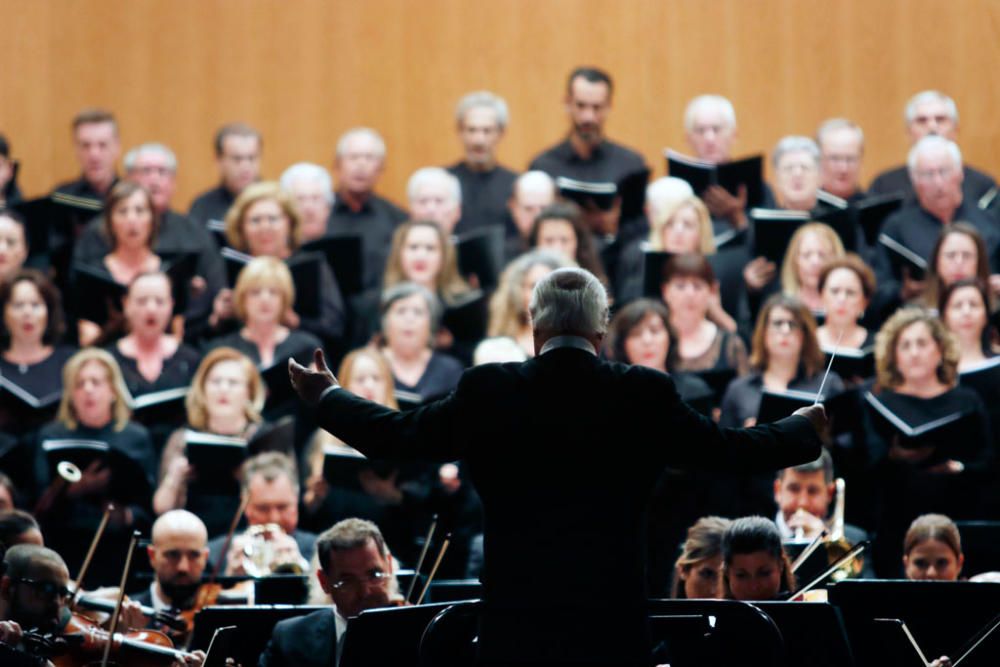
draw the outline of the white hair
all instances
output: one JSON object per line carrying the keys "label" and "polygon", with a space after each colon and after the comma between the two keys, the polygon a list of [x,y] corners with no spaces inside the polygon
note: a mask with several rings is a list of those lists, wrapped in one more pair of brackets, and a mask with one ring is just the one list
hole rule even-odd
{"label": "white hair", "polygon": [[913,122],[917,114],[917,107],[928,102],[940,102],[944,104],[948,114],[957,126],[959,119],[957,107],[953,99],[940,91],[934,90],[926,90],[916,94],[907,102],[904,113],[905,121],[908,127]]}
{"label": "white hair", "polygon": [[513,193],[516,199],[518,193],[528,191],[544,191],[550,193],[554,200],[556,192],[556,186],[554,181],[550,175],[545,172],[538,170],[532,170],[522,174],[516,179],[513,190]]}
{"label": "white hair", "polygon": [[380,159],[384,159],[386,152],[386,145],[384,140],[380,134],[375,130],[367,127],[357,127],[349,130],[340,137],[337,143],[335,156],[338,158],[342,157],[346,152],[348,143],[353,139],[357,137],[364,137],[370,139],[375,145],[377,154]]}
{"label": "white hair", "polygon": [[727,127],[736,128],[736,116],[734,108],[730,100],[722,96],[713,94],[705,94],[693,98],[686,107],[684,115],[684,127],[686,131],[693,131],[697,115],[704,110],[718,110],[722,115]]}
{"label": "white hair", "polygon": [[665,176],[655,180],[647,186],[645,198],[646,204],[657,209],[663,209],[672,202],[688,197],[694,196],[694,191],[688,182],[676,177]]}
{"label": "white hair", "polygon": [[284,191],[291,193],[296,182],[303,181],[309,181],[318,182],[323,189],[326,200],[331,203],[334,201],[333,185],[331,176],[325,168],[315,163],[301,162],[290,166],[280,176],[280,186]]}
{"label": "white hair", "polygon": [[848,119],[844,118],[832,118],[821,123],[816,132],[816,142],[822,148],[823,137],[829,133],[841,130],[849,130],[855,133],[862,149],[864,146],[864,133],[860,126]]}
{"label": "white hair", "polygon": [[171,171],[176,173],[177,167],[177,159],[175,153],[168,147],[162,143],[152,142],[148,142],[140,145],[128,151],[125,156],[123,162],[126,172],[131,172],[135,167],[135,163],[142,154],[153,153],[159,154],[166,158],[167,166]]}
{"label": "white hair", "polygon": [[557,335],[577,335],[587,337],[606,334],[609,317],[609,309],[607,293],[602,283],[590,272],[580,268],[570,267],[555,270],[544,277],[536,284],[530,300],[529,309],[533,329]]}
{"label": "white hair", "polygon": [[772,156],[772,164],[776,169],[781,159],[786,153],[795,152],[808,152],[818,167],[820,162],[820,151],[815,141],[809,137],[797,135],[789,135],[782,138],[775,147]]}
{"label": "white hair", "polygon": [[489,91],[476,91],[463,96],[458,103],[455,112],[456,121],[461,125],[464,121],[465,115],[470,109],[482,107],[492,109],[495,113],[498,126],[502,130],[506,128],[509,122],[509,112],[507,104],[503,98]]}
{"label": "white hair", "polygon": [[522,362],[527,360],[527,356],[519,344],[513,339],[506,336],[499,336],[482,340],[475,348],[473,359],[474,366],[490,363]]}
{"label": "white hair", "polygon": [[408,198],[411,203],[415,200],[419,192],[426,184],[437,183],[445,183],[453,202],[457,205],[461,205],[461,184],[455,176],[444,169],[439,167],[423,167],[414,172],[408,180],[406,192]]}
{"label": "white hair", "polygon": [[916,164],[919,157],[925,152],[942,149],[946,151],[951,158],[956,168],[961,169],[963,164],[961,151],[955,142],[943,137],[936,135],[927,135],[919,140],[909,151],[907,162],[908,169],[912,180],[916,169]]}

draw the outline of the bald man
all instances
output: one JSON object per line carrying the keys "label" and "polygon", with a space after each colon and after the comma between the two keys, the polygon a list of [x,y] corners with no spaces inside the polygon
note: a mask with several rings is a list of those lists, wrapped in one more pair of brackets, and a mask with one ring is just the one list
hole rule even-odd
{"label": "bald man", "polygon": [[192,607],[208,557],[207,530],[200,518],[185,510],[172,510],[161,515],[153,524],[151,545],[147,548],[149,560],[155,574],[155,579],[148,590],[135,595],[133,599],[158,611],[172,609],[183,611]]}

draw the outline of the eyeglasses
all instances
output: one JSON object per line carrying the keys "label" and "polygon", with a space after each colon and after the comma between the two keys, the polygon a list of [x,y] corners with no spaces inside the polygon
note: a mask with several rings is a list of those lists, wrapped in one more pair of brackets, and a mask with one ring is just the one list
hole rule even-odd
{"label": "eyeglasses", "polygon": [[791,319],[772,319],[768,321],[768,327],[773,330],[778,331],[797,331],[801,329],[800,323]]}
{"label": "eyeglasses", "polygon": [[939,177],[942,180],[946,180],[952,176],[955,172],[955,168],[949,166],[936,169],[915,170],[914,175],[915,180],[923,182],[929,182]]}
{"label": "eyeglasses", "polygon": [[331,589],[338,591],[349,591],[361,589],[364,585],[375,585],[382,586],[387,584],[392,575],[381,571],[375,570],[368,573],[364,578],[348,577],[343,578],[333,583]]}
{"label": "eyeglasses", "polygon": [[25,578],[13,578],[15,582],[24,584],[28,586],[41,596],[48,597],[57,597],[63,600],[69,599],[74,594],[66,586],[50,581],[42,581]]}

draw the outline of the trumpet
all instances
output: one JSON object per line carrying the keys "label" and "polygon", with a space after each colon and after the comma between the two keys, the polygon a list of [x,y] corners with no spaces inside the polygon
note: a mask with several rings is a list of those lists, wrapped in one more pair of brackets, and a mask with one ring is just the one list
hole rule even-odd
{"label": "trumpet", "polygon": [[[836,478],[835,483],[835,490],[836,494],[834,511],[830,528],[830,534],[824,544],[828,557],[828,562],[832,565],[851,552],[853,546],[845,539],[845,521],[844,517],[846,500],[846,484],[843,478]],[[831,579],[838,581],[859,576],[863,568],[864,560],[863,555],[859,555],[845,563],[831,575]]]}
{"label": "trumpet", "polygon": [[278,538],[287,535],[279,524],[270,523],[250,526],[245,532],[242,553],[242,565],[245,573],[256,578],[277,574],[304,574],[308,569],[308,564],[296,548],[294,555],[280,544]]}

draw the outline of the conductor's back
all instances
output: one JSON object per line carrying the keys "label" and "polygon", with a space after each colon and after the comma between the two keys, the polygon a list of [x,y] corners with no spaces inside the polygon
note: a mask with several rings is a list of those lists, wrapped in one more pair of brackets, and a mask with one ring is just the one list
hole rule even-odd
{"label": "conductor's back", "polygon": [[647,664],[649,657],[645,605],[643,547],[644,511],[654,484],[664,467],[771,471],[817,458],[820,444],[814,424],[824,420],[819,408],[755,429],[721,429],[682,403],[668,374],[604,361],[596,356],[607,325],[608,309],[604,287],[589,273],[579,269],[560,269],[546,277],[535,287],[530,306],[537,357],[522,364],[485,365],[467,371],[453,395],[413,412],[399,413],[363,400],[331,384],[332,376],[293,368],[293,381],[306,402],[319,402],[317,419],[322,426],[371,457],[466,462],[485,512],[483,617],[480,630],[480,654],[484,663]]}

